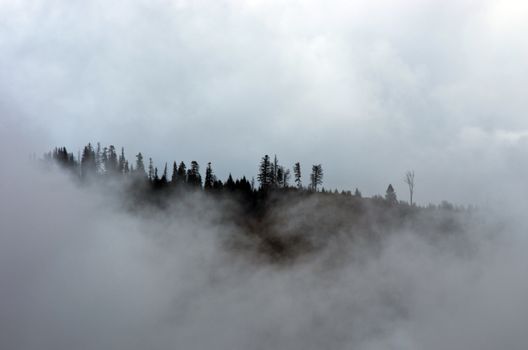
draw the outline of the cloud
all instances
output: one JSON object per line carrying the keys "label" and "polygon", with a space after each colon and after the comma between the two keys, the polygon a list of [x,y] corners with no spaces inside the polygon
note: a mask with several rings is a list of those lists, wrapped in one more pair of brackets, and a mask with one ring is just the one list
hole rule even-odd
{"label": "cloud", "polygon": [[[444,150],[452,148],[454,137],[469,128],[483,128],[491,132],[516,132],[527,128],[523,92],[527,50],[521,35],[528,29],[521,19],[526,7],[517,1],[420,1],[402,0],[395,2],[247,1],[196,1],[70,2],[2,2],[1,50],[2,106],[15,118],[46,132],[53,143],[77,149],[90,140],[126,146],[129,156],[139,151],[154,157],[156,162],[197,159],[202,164],[212,160],[220,177],[232,172],[253,176],[260,156],[277,153],[287,166],[299,161],[306,166],[321,162],[326,167],[326,187],[361,188],[366,195],[381,193],[389,182],[398,184],[406,169],[415,168],[418,179],[437,186],[417,187],[417,200],[422,203],[447,199],[462,202],[479,195],[472,190],[452,190],[460,183],[471,184],[475,174],[464,175],[455,182],[442,175],[469,158],[472,169],[481,174],[490,166],[487,159],[478,159],[459,152],[444,158]],[[433,161],[442,161],[441,169],[429,165]],[[503,169],[502,176],[510,176],[509,169]],[[511,153],[502,153],[499,158],[510,157]]]}
{"label": "cloud", "polygon": [[[53,172],[32,173],[37,169],[27,167],[24,176],[11,176],[2,168],[0,194],[0,309],[0,345],[10,349],[133,349],[179,347],[190,349],[276,348],[287,349],[380,349],[384,348],[413,349],[515,349],[525,347],[528,341],[523,326],[526,321],[524,302],[528,286],[522,278],[526,255],[525,223],[518,218],[502,221],[503,214],[483,211],[473,219],[466,217],[466,234],[435,236],[434,232],[385,232],[376,249],[333,232],[320,232],[328,241],[325,249],[310,257],[284,266],[270,265],[227,249],[222,240],[242,234],[229,224],[220,225],[216,217],[218,208],[204,198],[187,197],[165,212],[147,210],[133,213],[124,210],[117,190],[75,187],[65,175]],[[282,214],[292,226],[310,203],[300,203]]]}

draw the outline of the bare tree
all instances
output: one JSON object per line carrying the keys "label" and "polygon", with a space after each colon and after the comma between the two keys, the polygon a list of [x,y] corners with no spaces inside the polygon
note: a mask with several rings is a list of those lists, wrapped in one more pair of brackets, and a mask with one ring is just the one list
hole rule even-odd
{"label": "bare tree", "polygon": [[413,198],[415,182],[415,175],[414,170],[409,170],[408,172],[407,170],[404,180],[404,182],[408,185],[410,197],[410,204],[412,207],[413,203]]}

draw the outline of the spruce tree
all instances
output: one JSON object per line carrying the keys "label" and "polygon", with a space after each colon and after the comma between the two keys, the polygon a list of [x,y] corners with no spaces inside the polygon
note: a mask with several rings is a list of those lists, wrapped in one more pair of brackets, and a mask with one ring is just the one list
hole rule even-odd
{"label": "spruce tree", "polygon": [[205,175],[204,188],[205,190],[209,190],[213,188],[215,180],[215,177],[212,168],[211,162],[209,162],[207,166]]}
{"label": "spruce tree", "polygon": [[167,172],[167,163],[165,163],[163,174],[160,181],[162,185],[166,185],[168,182],[167,177],[168,179]]}
{"label": "spruce tree", "polygon": [[135,172],[141,176],[145,176],[145,168],[142,154],[140,151],[136,156],[136,163]]}
{"label": "spruce tree", "polygon": [[82,154],[81,163],[81,176],[84,177],[90,176],[95,174],[97,170],[96,155],[93,149],[91,144],[89,143],[88,145],[84,147]]}
{"label": "spruce tree", "polygon": [[171,181],[171,185],[174,186],[177,184],[178,176],[178,170],[177,163],[175,160],[173,163],[173,167]]}
{"label": "spruce tree", "polygon": [[184,162],[183,161],[179,164],[177,172],[177,183],[178,185],[182,185],[186,184],[186,166]]}
{"label": "spruce tree", "polygon": [[153,165],[153,161],[152,158],[149,158],[149,162],[148,177],[149,180],[153,182],[155,173],[154,175],[155,170]]}
{"label": "spruce tree", "polygon": [[259,172],[257,178],[260,183],[260,187],[263,189],[267,189],[271,184],[273,175],[272,174],[272,163],[271,165],[270,159],[268,155],[265,155],[262,159],[259,168]]}
{"label": "spruce tree", "polygon": [[397,203],[397,196],[392,184],[389,184],[388,188],[387,188],[385,196],[385,200],[390,204],[393,205]]}
{"label": "spruce tree", "polygon": [[312,166],[311,181],[311,187],[313,191],[317,192],[317,187],[322,184],[323,176],[323,171],[322,166],[321,164],[317,164]]}
{"label": "spruce tree", "polygon": [[298,189],[302,189],[301,172],[301,167],[299,162],[297,162],[296,164],[295,162],[294,168],[293,168],[295,180],[294,180]]}

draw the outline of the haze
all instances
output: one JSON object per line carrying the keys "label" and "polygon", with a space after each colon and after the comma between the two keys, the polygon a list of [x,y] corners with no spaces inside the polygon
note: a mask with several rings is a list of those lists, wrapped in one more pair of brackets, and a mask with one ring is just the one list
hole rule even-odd
{"label": "haze", "polygon": [[435,1],[429,0],[366,1],[87,1],[0,1],[0,109],[3,120],[10,119],[24,126],[31,139],[35,134],[44,139],[34,151],[38,153],[51,145],[66,146],[75,153],[89,141],[124,146],[130,157],[141,150],[161,166],[165,161],[197,159],[202,165],[211,160],[222,178],[230,171],[251,177],[255,175],[258,159],[264,154],[277,154],[285,165],[322,163],[327,170],[326,185],[330,188],[361,189],[365,195],[381,194],[390,182],[400,191],[405,170],[415,169],[419,183],[415,200],[425,204],[446,199],[460,203],[488,203],[493,199],[481,186],[500,186],[497,195],[508,189],[499,178],[522,185],[528,173],[525,163],[528,122],[524,116],[528,50],[526,39],[528,7],[524,1]]}
{"label": "haze", "polygon": [[[397,0],[393,1],[281,0],[149,0],[142,1],[0,0],[0,324],[0,348],[5,350],[200,349],[515,350],[528,348],[526,295],[528,179],[528,103],[525,95],[528,73],[528,2],[520,0]],[[254,243],[234,221],[220,220],[232,203],[217,204],[204,191],[171,198],[163,209],[152,206],[130,211],[130,188],[118,182],[103,185],[86,183],[57,166],[43,168],[37,159],[56,146],[65,146],[76,156],[88,142],[124,147],[130,161],[140,151],[161,170],[165,162],[197,160],[203,169],[211,161],[218,177],[256,177],[261,156],[276,154],[286,168],[300,161],[307,180],[312,164],[323,164],[325,189],[361,190],[366,203],[393,184],[400,200],[408,201],[404,173],[412,168],[416,172],[415,206],[395,201],[391,204],[417,214],[395,230],[381,222],[370,222],[380,235],[372,237],[348,225],[331,232],[326,228],[344,218],[329,206],[307,221],[321,197],[307,189],[306,199],[268,213],[269,227],[291,229],[316,220],[305,239],[324,243],[318,251],[284,263],[265,261],[254,255]],[[460,205],[475,204],[478,210],[447,210],[458,231],[436,230],[426,224],[443,219],[441,208],[428,215],[424,206],[444,200]],[[226,248],[225,240],[242,238],[247,251]],[[432,230],[416,229],[413,219]],[[365,209],[365,218],[377,217]]]}

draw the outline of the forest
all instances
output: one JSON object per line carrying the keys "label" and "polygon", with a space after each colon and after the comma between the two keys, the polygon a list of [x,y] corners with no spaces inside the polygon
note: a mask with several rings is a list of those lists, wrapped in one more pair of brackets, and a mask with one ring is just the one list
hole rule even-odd
{"label": "forest", "polygon": [[115,192],[125,209],[139,215],[147,209],[170,214],[184,207],[192,207],[207,202],[220,214],[215,218],[219,224],[232,225],[238,234],[227,238],[224,243],[231,249],[272,262],[293,261],[321,250],[337,237],[376,246],[385,236],[407,230],[419,232],[426,237],[435,238],[441,235],[456,235],[464,232],[465,225],[476,208],[457,206],[445,201],[437,205],[420,206],[412,202],[414,190],[414,172],[408,172],[402,180],[409,190],[410,202],[399,200],[393,185],[388,183],[384,196],[363,197],[360,190],[328,190],[323,187],[323,169],[321,164],[312,164],[307,182],[303,181],[303,172],[299,161],[291,169],[279,163],[277,156],[264,155],[257,166],[257,178],[233,177],[230,173],[225,182],[216,177],[211,162],[207,163],[203,178],[199,163],[192,160],[187,168],[185,162],[172,162],[170,173],[166,162],[162,171],[155,167],[152,157],[147,162],[140,151],[133,162],[126,159],[123,147],[118,155],[115,146],[102,147],[98,142],[95,147],[89,142],[76,157],[64,147],[58,147],[45,154],[41,161],[44,167],[56,164],[69,173],[80,186],[102,186]]}

